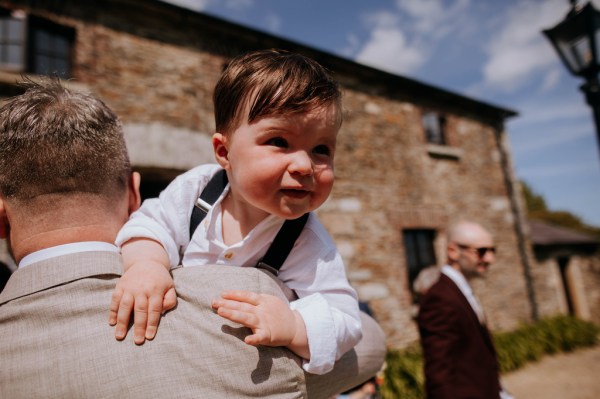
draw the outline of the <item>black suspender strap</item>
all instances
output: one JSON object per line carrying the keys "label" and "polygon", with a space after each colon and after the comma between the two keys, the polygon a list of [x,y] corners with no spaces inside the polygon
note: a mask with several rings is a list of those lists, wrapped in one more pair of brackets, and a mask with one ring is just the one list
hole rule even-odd
{"label": "black suspender strap", "polygon": [[256,267],[268,270],[277,276],[279,270],[287,258],[304,227],[309,216],[309,212],[296,219],[290,220],[286,220],[282,226],[262,259],[257,263]]}
{"label": "black suspender strap", "polygon": [[[279,270],[287,258],[304,227],[309,217],[309,213],[307,213],[296,219],[285,221],[269,247],[266,254],[259,261],[255,267],[265,269],[277,276]],[[219,170],[209,181],[197,200],[191,214],[189,232],[191,238],[196,229],[205,217],[212,206],[216,201],[224,190],[228,183],[228,179],[225,170]]]}
{"label": "black suspender strap", "polygon": [[197,200],[192,211],[189,230],[191,239],[196,229],[205,217],[212,206],[216,201],[224,190],[228,183],[228,179],[225,170],[221,169],[211,178]]}

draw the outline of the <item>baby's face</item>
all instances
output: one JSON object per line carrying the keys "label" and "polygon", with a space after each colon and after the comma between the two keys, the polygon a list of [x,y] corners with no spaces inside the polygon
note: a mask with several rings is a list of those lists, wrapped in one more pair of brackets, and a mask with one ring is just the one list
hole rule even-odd
{"label": "baby's face", "polygon": [[264,212],[288,219],[293,219],[314,210],[324,203],[331,191],[334,179],[333,165],[337,134],[340,127],[338,109],[334,104],[301,113],[265,116],[251,123],[243,121],[228,138],[228,165],[232,199],[246,207],[248,211]]}

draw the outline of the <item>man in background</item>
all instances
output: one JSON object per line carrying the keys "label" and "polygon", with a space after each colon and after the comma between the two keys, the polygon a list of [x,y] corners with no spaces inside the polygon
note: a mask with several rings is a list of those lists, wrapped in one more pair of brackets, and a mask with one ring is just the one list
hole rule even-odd
{"label": "man in background", "polygon": [[437,282],[427,290],[420,303],[418,322],[425,363],[426,394],[428,399],[488,399],[511,398],[508,394],[501,389],[499,378],[498,364],[492,338],[486,324],[484,312],[474,295],[469,282],[474,278],[484,277],[489,267],[495,260],[495,248],[491,234],[479,224],[463,220],[451,227],[448,232],[447,242],[447,264],[441,267],[441,273]]}
{"label": "man in background", "polygon": [[360,383],[376,373],[383,363],[385,348],[381,331],[372,319],[363,318],[365,340],[340,359],[331,373],[313,377],[302,372],[297,355],[282,347],[251,347],[242,341],[248,330],[224,320],[212,311],[210,303],[223,289],[244,289],[285,297],[275,281],[260,270],[219,267],[180,268],[172,271],[179,297],[177,308],[165,315],[161,322],[161,330],[154,340],[142,346],[135,346],[131,340],[116,341],[106,319],[111,293],[122,272],[121,257],[113,243],[118,231],[131,213],[139,207],[139,174],[132,173],[120,123],[114,113],[101,101],[89,95],[71,92],[55,80],[38,84],[28,81],[26,92],[0,108],[0,238],[5,238],[18,267],[0,295],[0,343],[0,398],[61,397],[91,398],[102,397],[144,398],[151,397],[179,398],[226,397],[326,398]]}

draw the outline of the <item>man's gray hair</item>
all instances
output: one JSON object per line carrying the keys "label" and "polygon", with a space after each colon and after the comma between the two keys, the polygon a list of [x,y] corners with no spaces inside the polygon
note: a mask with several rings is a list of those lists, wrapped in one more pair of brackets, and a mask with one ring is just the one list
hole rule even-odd
{"label": "man's gray hair", "polygon": [[123,188],[127,186],[131,168],[120,122],[114,112],[101,100],[91,95],[67,90],[56,77],[38,83],[28,80],[20,84],[26,89],[24,93],[11,99],[0,108],[0,194],[6,198],[24,201],[48,194],[64,194],[81,193],[108,196],[116,195]]}

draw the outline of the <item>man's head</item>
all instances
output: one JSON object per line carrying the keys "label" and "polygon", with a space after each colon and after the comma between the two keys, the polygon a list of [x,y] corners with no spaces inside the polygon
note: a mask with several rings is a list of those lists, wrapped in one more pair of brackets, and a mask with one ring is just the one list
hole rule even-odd
{"label": "man's head", "polygon": [[452,226],[448,232],[448,238],[447,256],[449,265],[461,272],[468,279],[475,277],[484,277],[489,267],[495,260],[495,249],[493,239],[490,233],[480,225],[476,223],[466,221],[462,221]]}
{"label": "man's head", "polygon": [[226,67],[215,87],[213,98],[216,127],[216,131],[226,135],[230,134],[244,121],[251,123],[265,116],[301,113],[317,108],[324,108],[334,104],[341,124],[341,92],[337,83],[329,74],[325,68],[315,61],[302,55],[279,50],[265,50],[254,52],[234,58]]}
{"label": "man's head", "polygon": [[[30,240],[30,236],[47,233],[61,229],[78,229],[82,233],[81,227],[107,224],[113,216],[123,220],[139,200],[135,187],[139,182],[139,176],[132,177],[129,160],[121,126],[115,114],[100,100],[90,95],[69,91],[56,79],[39,83],[28,81],[24,83],[25,93],[11,100],[0,108],[0,237],[12,240],[13,251],[17,240]],[[85,240],[85,233],[80,239]]]}

